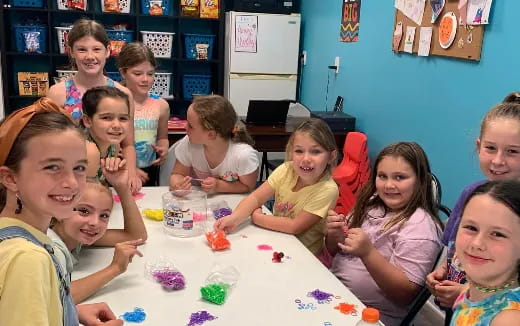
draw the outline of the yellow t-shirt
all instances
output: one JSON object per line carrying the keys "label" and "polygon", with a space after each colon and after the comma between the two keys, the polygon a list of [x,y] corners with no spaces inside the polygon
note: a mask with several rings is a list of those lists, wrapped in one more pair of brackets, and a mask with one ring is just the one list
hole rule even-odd
{"label": "yellow t-shirt", "polygon": [[[51,258],[45,249],[22,238],[14,238],[0,242],[0,325],[33,326],[54,325],[63,325],[63,314],[59,290],[59,280]],[[0,217],[0,228],[11,226],[19,226],[28,231],[44,244],[51,244],[52,242],[45,234],[33,227],[17,219]]]}
{"label": "yellow t-shirt", "polygon": [[275,191],[275,196],[274,215],[292,218],[296,217],[302,210],[321,217],[322,219],[307,230],[297,236],[300,241],[312,252],[315,254],[322,248],[327,212],[335,206],[339,194],[337,186],[329,174],[324,175],[316,184],[305,187],[296,192],[291,191],[297,183],[298,177],[292,167],[292,162],[286,162],[277,168],[268,178],[268,182]]}

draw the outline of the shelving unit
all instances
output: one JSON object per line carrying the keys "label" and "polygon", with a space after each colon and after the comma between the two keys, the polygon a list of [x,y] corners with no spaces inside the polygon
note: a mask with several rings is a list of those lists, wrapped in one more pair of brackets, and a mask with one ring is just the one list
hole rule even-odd
{"label": "shelving unit", "polygon": [[[141,14],[141,0],[132,0],[130,13],[105,13],[101,11],[101,0],[88,0],[87,11],[69,10],[58,10],[57,0],[44,0],[44,8],[29,8],[9,7],[9,0],[2,0],[0,8],[0,41],[1,57],[3,65],[2,73],[4,104],[6,114],[35,101],[39,96],[20,96],[18,92],[17,72],[48,72],[51,86],[53,82],[53,77],[57,77],[56,70],[68,65],[69,61],[68,54],[60,54],[55,26],[71,25],[75,20],[83,17],[93,19],[102,23],[105,27],[117,24],[127,24],[132,31],[134,40],[142,41],[141,31],[174,32],[173,46],[171,58],[157,58],[159,65],[158,72],[172,72],[171,93],[174,99],[167,99],[170,105],[171,116],[185,117],[186,110],[192,100],[184,100],[182,89],[182,76],[186,74],[211,74],[211,92],[223,95],[225,5],[223,0],[219,1],[219,18],[211,19],[192,17],[185,17],[180,15],[180,0],[172,0],[172,7],[168,16],[153,16]],[[35,22],[47,26],[47,53],[19,53],[12,45],[12,25],[29,21]],[[213,57],[209,60],[194,60],[186,58],[184,46],[184,33],[209,34],[215,35],[215,40],[213,46]],[[117,71],[115,64],[115,58],[110,57],[105,68],[107,72]]]}

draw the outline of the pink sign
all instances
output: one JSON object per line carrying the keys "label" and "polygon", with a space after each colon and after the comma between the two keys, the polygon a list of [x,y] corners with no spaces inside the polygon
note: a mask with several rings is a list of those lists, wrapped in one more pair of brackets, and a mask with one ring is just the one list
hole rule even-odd
{"label": "pink sign", "polygon": [[257,43],[258,21],[258,16],[252,15],[240,15],[235,17],[235,52],[246,52],[257,53]]}

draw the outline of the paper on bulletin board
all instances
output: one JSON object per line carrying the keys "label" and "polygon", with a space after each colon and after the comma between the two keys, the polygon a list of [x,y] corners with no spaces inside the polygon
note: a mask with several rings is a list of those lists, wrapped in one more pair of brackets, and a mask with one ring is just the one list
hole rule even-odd
{"label": "paper on bulletin board", "polygon": [[257,53],[257,44],[258,22],[258,16],[254,15],[236,15],[235,18],[235,52],[244,52]]}
{"label": "paper on bulletin board", "polygon": [[490,9],[492,4],[492,0],[467,0],[467,25],[474,25],[489,24],[489,19]]}
{"label": "paper on bulletin board", "polygon": [[425,6],[425,0],[395,0],[394,7],[399,10],[406,16],[416,23],[417,25],[421,25],[423,17]]}
{"label": "paper on bulletin board", "polygon": [[433,28],[431,27],[420,27],[420,33],[419,42],[418,55],[421,56],[429,56],[430,51]]}
{"label": "paper on bulletin board", "polygon": [[416,27],[412,26],[407,26],[405,39],[404,52],[412,53],[413,51],[413,47],[416,29]]}

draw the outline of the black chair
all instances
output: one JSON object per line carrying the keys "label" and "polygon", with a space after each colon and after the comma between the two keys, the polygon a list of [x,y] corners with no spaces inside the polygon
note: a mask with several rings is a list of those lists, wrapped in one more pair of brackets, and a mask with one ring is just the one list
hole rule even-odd
{"label": "black chair", "polygon": [[[275,169],[285,161],[281,159],[268,160],[267,156],[267,152],[263,152],[262,155],[262,159],[260,167],[259,179],[260,181],[267,180],[269,173]],[[265,170],[265,179],[263,179],[264,172]]]}
{"label": "black chair", "polygon": [[[425,285],[420,291],[414,300],[411,305],[408,313],[403,320],[399,326],[412,326],[415,318],[417,314],[422,308],[426,302],[429,298],[431,294],[427,287]],[[448,219],[451,213],[451,209],[450,209],[442,203],[442,192],[441,185],[437,177],[432,173],[432,182],[434,187],[435,199],[438,209],[441,213],[445,214]],[[443,252],[442,249],[437,257],[434,265],[434,269],[436,268],[440,258],[441,258]],[[451,314],[450,316],[447,312],[446,317],[449,325],[449,319],[451,319]]]}

